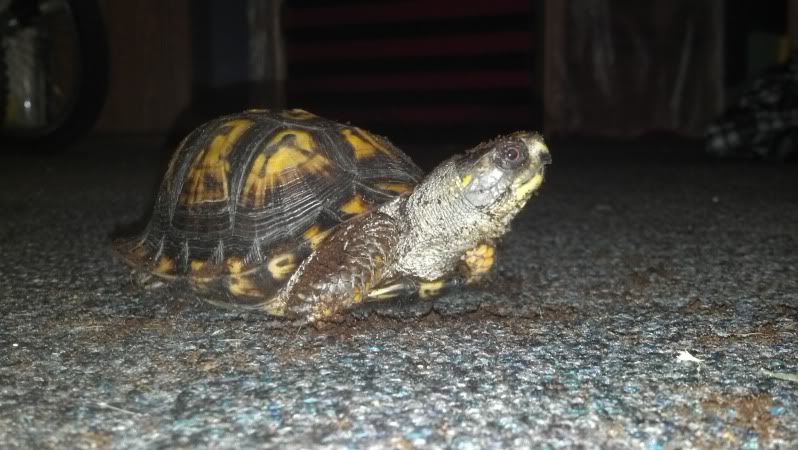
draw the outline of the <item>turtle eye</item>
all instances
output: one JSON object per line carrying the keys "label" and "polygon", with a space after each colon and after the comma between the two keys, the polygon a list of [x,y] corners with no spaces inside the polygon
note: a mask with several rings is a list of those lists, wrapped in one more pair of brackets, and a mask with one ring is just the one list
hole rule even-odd
{"label": "turtle eye", "polygon": [[505,149],[504,150],[503,156],[505,160],[510,161],[516,161],[520,157],[520,153],[517,148],[513,147],[509,147]]}
{"label": "turtle eye", "polygon": [[526,154],[525,154],[524,150],[517,145],[508,145],[498,150],[498,154],[499,164],[502,168],[509,169],[517,168],[520,164],[524,162]]}

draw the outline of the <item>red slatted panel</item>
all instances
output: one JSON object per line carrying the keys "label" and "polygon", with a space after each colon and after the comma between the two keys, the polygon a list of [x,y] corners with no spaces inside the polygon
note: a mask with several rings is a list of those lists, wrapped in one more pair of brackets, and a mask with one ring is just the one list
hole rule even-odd
{"label": "red slatted panel", "polygon": [[319,0],[287,2],[286,37],[289,76],[288,89],[288,106],[305,108],[339,120],[347,120],[382,130],[396,128],[409,132],[447,126],[454,130],[465,129],[476,132],[481,129],[507,131],[520,128],[540,128],[541,86],[538,65],[542,58],[541,33],[537,26],[541,12],[532,6],[542,2],[518,0],[503,0],[467,2],[451,0],[376,0],[368,2],[352,1],[335,5]]}
{"label": "red slatted panel", "polygon": [[401,90],[416,89],[420,91],[430,90],[507,88],[508,87],[524,89],[528,88],[530,83],[530,75],[522,71],[498,70],[485,70],[476,72],[446,73],[411,72],[399,74],[386,74],[378,77],[357,75],[341,75],[303,80],[292,81],[293,88],[304,92],[341,90],[353,92],[388,90]]}
{"label": "red slatted panel", "polygon": [[340,58],[351,58],[355,55],[361,55],[364,59],[371,55],[383,57],[470,55],[477,55],[488,54],[500,49],[504,52],[523,52],[531,50],[532,32],[501,32],[419,38],[347,41],[339,42],[328,42],[323,45],[316,43],[294,45],[290,47],[289,60],[294,62],[333,60]]}
{"label": "red slatted panel", "polygon": [[462,0],[411,0],[399,1],[346,4],[335,6],[323,6],[323,2],[318,2],[321,6],[292,8],[286,24],[287,29],[304,29],[316,26],[327,26],[331,24],[346,24],[410,22],[433,19],[449,19],[455,17],[479,17],[483,16],[528,13],[531,7],[529,1],[509,0],[478,0],[474,1]]}

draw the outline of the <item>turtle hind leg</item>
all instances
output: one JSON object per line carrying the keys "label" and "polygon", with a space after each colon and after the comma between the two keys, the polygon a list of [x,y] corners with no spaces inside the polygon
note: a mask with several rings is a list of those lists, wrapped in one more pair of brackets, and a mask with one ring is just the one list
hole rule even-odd
{"label": "turtle hind leg", "polygon": [[279,286],[268,275],[268,271],[256,269],[243,273],[239,272],[229,273],[206,272],[202,277],[186,277],[187,285],[198,299],[210,304],[230,310],[257,311],[275,317],[281,317],[285,315],[285,304],[277,294]]}
{"label": "turtle hind leg", "polygon": [[433,299],[462,288],[466,283],[464,278],[457,276],[450,277],[432,281],[422,280],[418,280],[408,277],[399,278],[390,280],[377,286],[370,291],[366,302],[382,302],[397,299],[422,300],[428,300]]}
{"label": "turtle hind leg", "polygon": [[130,271],[129,278],[130,284],[138,288],[149,291],[156,290],[160,290],[164,288],[169,284],[168,280],[158,276],[148,271],[134,269]]}

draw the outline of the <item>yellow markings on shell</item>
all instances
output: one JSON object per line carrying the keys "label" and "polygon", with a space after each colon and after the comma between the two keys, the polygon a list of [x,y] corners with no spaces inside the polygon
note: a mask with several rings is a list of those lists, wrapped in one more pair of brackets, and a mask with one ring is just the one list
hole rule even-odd
{"label": "yellow markings on shell", "polygon": [[377,140],[374,136],[359,128],[345,129],[341,132],[346,141],[351,145],[354,151],[356,159],[360,160],[373,157],[379,152],[391,157],[395,157],[394,153]]}
{"label": "yellow markings on shell", "polygon": [[271,188],[272,181],[264,175],[264,168],[268,159],[266,155],[262,153],[256,157],[253,163],[249,174],[246,179],[243,192],[247,195],[245,204],[253,208],[261,207],[264,203],[265,199],[266,191]]}
{"label": "yellow markings on shell", "polygon": [[225,263],[229,274],[228,285],[228,289],[230,293],[236,296],[257,297],[262,297],[263,294],[251,277],[251,270],[245,271],[247,268],[243,259],[239,257],[229,257]]}
{"label": "yellow markings on shell", "polygon": [[297,267],[295,255],[291,253],[282,253],[284,254],[279,254],[269,260],[267,268],[272,276],[275,280],[284,280],[294,273]]}
{"label": "yellow markings on shell", "polygon": [[299,120],[307,120],[319,117],[314,114],[304,110],[300,109],[292,109],[281,112],[281,116],[285,118]]}
{"label": "yellow markings on shell", "polygon": [[[276,174],[286,169],[300,164],[307,160],[307,156],[302,153],[310,153],[314,151],[316,146],[312,136],[307,131],[289,129],[278,132],[269,142],[266,146],[283,145],[269,159],[269,165],[266,166],[270,174]],[[286,144],[282,142],[287,138],[292,138],[294,142]],[[278,156],[281,152],[287,150],[293,150],[297,152],[288,152],[282,156]]]}
{"label": "yellow markings on shell", "polygon": [[393,182],[383,182],[381,183],[376,183],[376,187],[380,189],[392,192],[399,194],[403,194],[412,190],[413,186],[409,183]]}
{"label": "yellow markings on shell", "polygon": [[261,297],[263,294],[251,277],[247,275],[237,274],[231,274],[228,283],[228,288],[229,292],[236,296],[257,297]]}
{"label": "yellow markings on shell", "polygon": [[199,153],[193,162],[181,195],[181,200],[184,204],[191,205],[207,202],[223,201],[227,198],[229,189],[228,182],[228,176],[230,169],[229,156],[234,147],[234,145],[244,132],[252,126],[252,121],[240,119],[227,122],[223,126],[228,131],[214,136],[208,148]]}
{"label": "yellow markings on shell", "polygon": [[190,267],[192,275],[192,280],[196,283],[200,284],[204,284],[211,280],[213,276],[207,272],[208,266],[208,262],[201,260],[192,260],[190,263]]}
{"label": "yellow markings on shell", "polygon": [[343,213],[353,215],[357,215],[365,213],[371,206],[366,202],[363,199],[360,195],[355,195],[353,198],[344,204],[339,208]]}
{"label": "yellow markings on shell", "polygon": [[422,281],[419,286],[419,291],[418,291],[420,299],[426,299],[438,296],[444,284],[442,280],[438,280],[434,281]]}
{"label": "yellow markings on shell", "polygon": [[158,260],[154,269],[154,273],[155,272],[159,274],[169,275],[173,274],[175,267],[175,262],[173,259],[166,256],[161,256]]}
{"label": "yellow markings on shell", "polygon": [[273,154],[268,160],[265,166],[265,174],[270,177],[274,177],[283,171],[294,168],[308,161],[308,156],[298,149],[290,147],[282,147]]}
{"label": "yellow markings on shell", "polygon": [[323,241],[329,234],[331,230],[322,230],[320,226],[315,225],[306,230],[303,234],[304,238],[311,244],[311,248],[315,250]]}
{"label": "yellow markings on shell", "polygon": [[258,208],[263,206],[268,192],[287,178],[295,178],[302,174],[311,173],[326,175],[331,162],[323,155],[316,152],[316,145],[310,133],[300,130],[283,130],[275,135],[266,145],[266,149],[280,146],[269,156],[265,153],[260,153],[253,162],[244,184],[243,199],[244,204],[252,208]]}
{"label": "yellow markings on shell", "polygon": [[244,262],[241,258],[237,257],[231,257],[226,260],[226,264],[228,272],[232,275],[241,274],[245,266]]}
{"label": "yellow markings on shell", "polygon": [[191,264],[191,270],[193,273],[202,272],[206,264],[206,262],[205,261],[197,260],[192,260],[190,266]]}
{"label": "yellow markings on shell", "polygon": [[466,251],[462,258],[468,270],[468,276],[466,282],[469,284],[478,281],[492,268],[495,262],[495,248],[491,245],[483,243],[472,249]]}
{"label": "yellow markings on shell", "polygon": [[362,302],[363,298],[362,292],[360,288],[355,288],[353,295],[352,300],[354,304],[358,304]]}
{"label": "yellow markings on shell", "polygon": [[460,179],[462,187],[467,187],[473,180],[473,175],[471,174],[466,174]]}
{"label": "yellow markings on shell", "polygon": [[303,150],[307,152],[313,151],[316,147],[316,143],[311,135],[307,131],[290,129],[291,130],[284,130],[274,135],[274,137],[269,140],[268,146],[283,144],[283,139],[290,138],[295,142],[286,145],[289,147]]}
{"label": "yellow markings on shell", "polygon": [[515,192],[515,197],[517,201],[523,201],[529,198],[530,195],[539,188],[542,183],[543,179],[543,175],[540,173],[538,173],[529,180],[517,188]]}

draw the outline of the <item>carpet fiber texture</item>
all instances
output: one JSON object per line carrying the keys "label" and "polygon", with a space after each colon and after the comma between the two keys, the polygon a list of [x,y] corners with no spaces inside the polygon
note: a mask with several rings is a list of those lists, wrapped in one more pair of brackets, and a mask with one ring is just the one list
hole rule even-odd
{"label": "carpet fiber texture", "polygon": [[0,445],[10,448],[406,448],[798,448],[798,166],[716,163],[695,160],[581,157],[588,149],[574,150],[558,162],[558,148],[552,148],[554,163],[540,196],[524,210],[500,248],[499,270],[488,286],[430,302],[380,305],[356,311],[346,323],[321,329],[274,329],[268,317],[214,308],[180,292],[143,292],[132,285],[126,268],[112,257],[108,236],[145,216],[164,163],[157,153],[94,145],[55,157],[6,156],[0,170]]}

